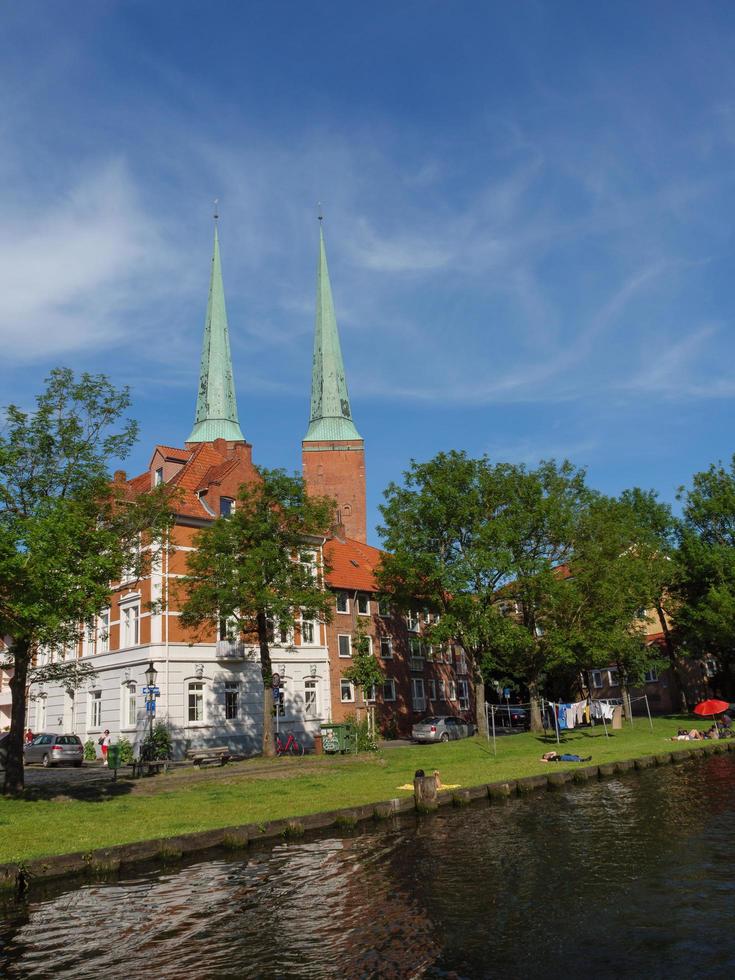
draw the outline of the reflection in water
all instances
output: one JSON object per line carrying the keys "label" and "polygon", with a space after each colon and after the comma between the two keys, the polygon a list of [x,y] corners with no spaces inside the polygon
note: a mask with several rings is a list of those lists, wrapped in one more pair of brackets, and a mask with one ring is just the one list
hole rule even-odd
{"label": "reflection in water", "polygon": [[551,978],[571,976],[664,977],[712,976],[735,966],[735,941],[730,924],[735,893],[732,855],[735,849],[735,758],[718,755],[707,760],[512,800],[500,805],[451,810],[417,821],[411,819],[367,833],[295,843],[189,865],[167,874],[152,873],[115,882],[72,888],[8,908],[0,924],[0,974],[12,977],[122,977],[140,973],[161,977],[506,977],[510,975]]}

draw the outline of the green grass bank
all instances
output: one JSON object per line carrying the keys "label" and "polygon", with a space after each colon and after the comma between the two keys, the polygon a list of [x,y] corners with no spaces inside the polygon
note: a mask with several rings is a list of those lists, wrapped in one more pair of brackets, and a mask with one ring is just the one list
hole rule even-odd
{"label": "green grass bank", "polygon": [[[415,769],[439,770],[442,782],[466,787],[576,767],[569,764],[545,764],[539,760],[542,753],[556,747],[556,743],[528,733],[497,739],[497,756],[493,755],[492,743],[477,738],[441,745],[391,748],[375,753],[351,757],[308,757],[274,761],[266,766],[260,758],[204,772],[181,769],[170,774],[134,781],[123,777],[116,783],[95,784],[93,791],[71,788],[52,798],[0,799],[0,863],[9,863],[249,823],[255,824],[413,795],[399,786],[412,782]],[[560,750],[591,757],[594,765],[691,748],[691,743],[669,741],[679,726],[694,727],[691,717],[655,718],[653,734],[646,719],[636,719],[634,729],[628,726],[606,738],[601,726],[568,732]]]}

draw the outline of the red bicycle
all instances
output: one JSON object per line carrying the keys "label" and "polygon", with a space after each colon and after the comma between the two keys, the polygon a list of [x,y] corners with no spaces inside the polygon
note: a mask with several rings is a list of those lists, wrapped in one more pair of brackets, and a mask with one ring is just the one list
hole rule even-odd
{"label": "red bicycle", "polygon": [[303,756],[305,751],[304,746],[297,740],[292,732],[287,732],[288,737],[285,743],[282,742],[280,735],[275,735],[275,745],[277,757],[289,754],[295,756]]}

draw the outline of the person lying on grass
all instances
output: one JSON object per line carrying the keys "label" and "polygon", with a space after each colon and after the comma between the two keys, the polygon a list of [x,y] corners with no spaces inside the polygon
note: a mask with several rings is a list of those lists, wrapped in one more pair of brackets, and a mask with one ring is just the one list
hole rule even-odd
{"label": "person lying on grass", "polygon": [[592,757],[580,757],[579,755],[566,753],[560,754],[555,751],[549,751],[551,752],[544,753],[540,761],[547,762],[581,762],[590,761]]}

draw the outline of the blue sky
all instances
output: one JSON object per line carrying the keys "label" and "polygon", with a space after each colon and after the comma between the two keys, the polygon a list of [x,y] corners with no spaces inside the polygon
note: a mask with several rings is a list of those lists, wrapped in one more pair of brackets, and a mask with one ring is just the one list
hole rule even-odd
{"label": "blue sky", "polygon": [[543,457],[567,457],[588,468],[591,484],[611,494],[633,484],[656,489],[668,501],[693,472],[732,454],[735,389],[733,310],[735,149],[735,7],[732,3],[416,2],[341,3],[29,0],[0,6],[0,401],[29,405],[52,365],[106,371],[117,384],[130,384],[143,433],[128,471],[146,468],[153,443],[180,444],[191,430],[210,261],[212,198],[221,200],[220,239],[241,424],[259,464],[297,469],[308,416],[317,244],[316,201],[323,201],[329,263],[355,420],[366,441],[370,524],[375,524],[382,491],[410,462],[453,447],[531,464]]}

